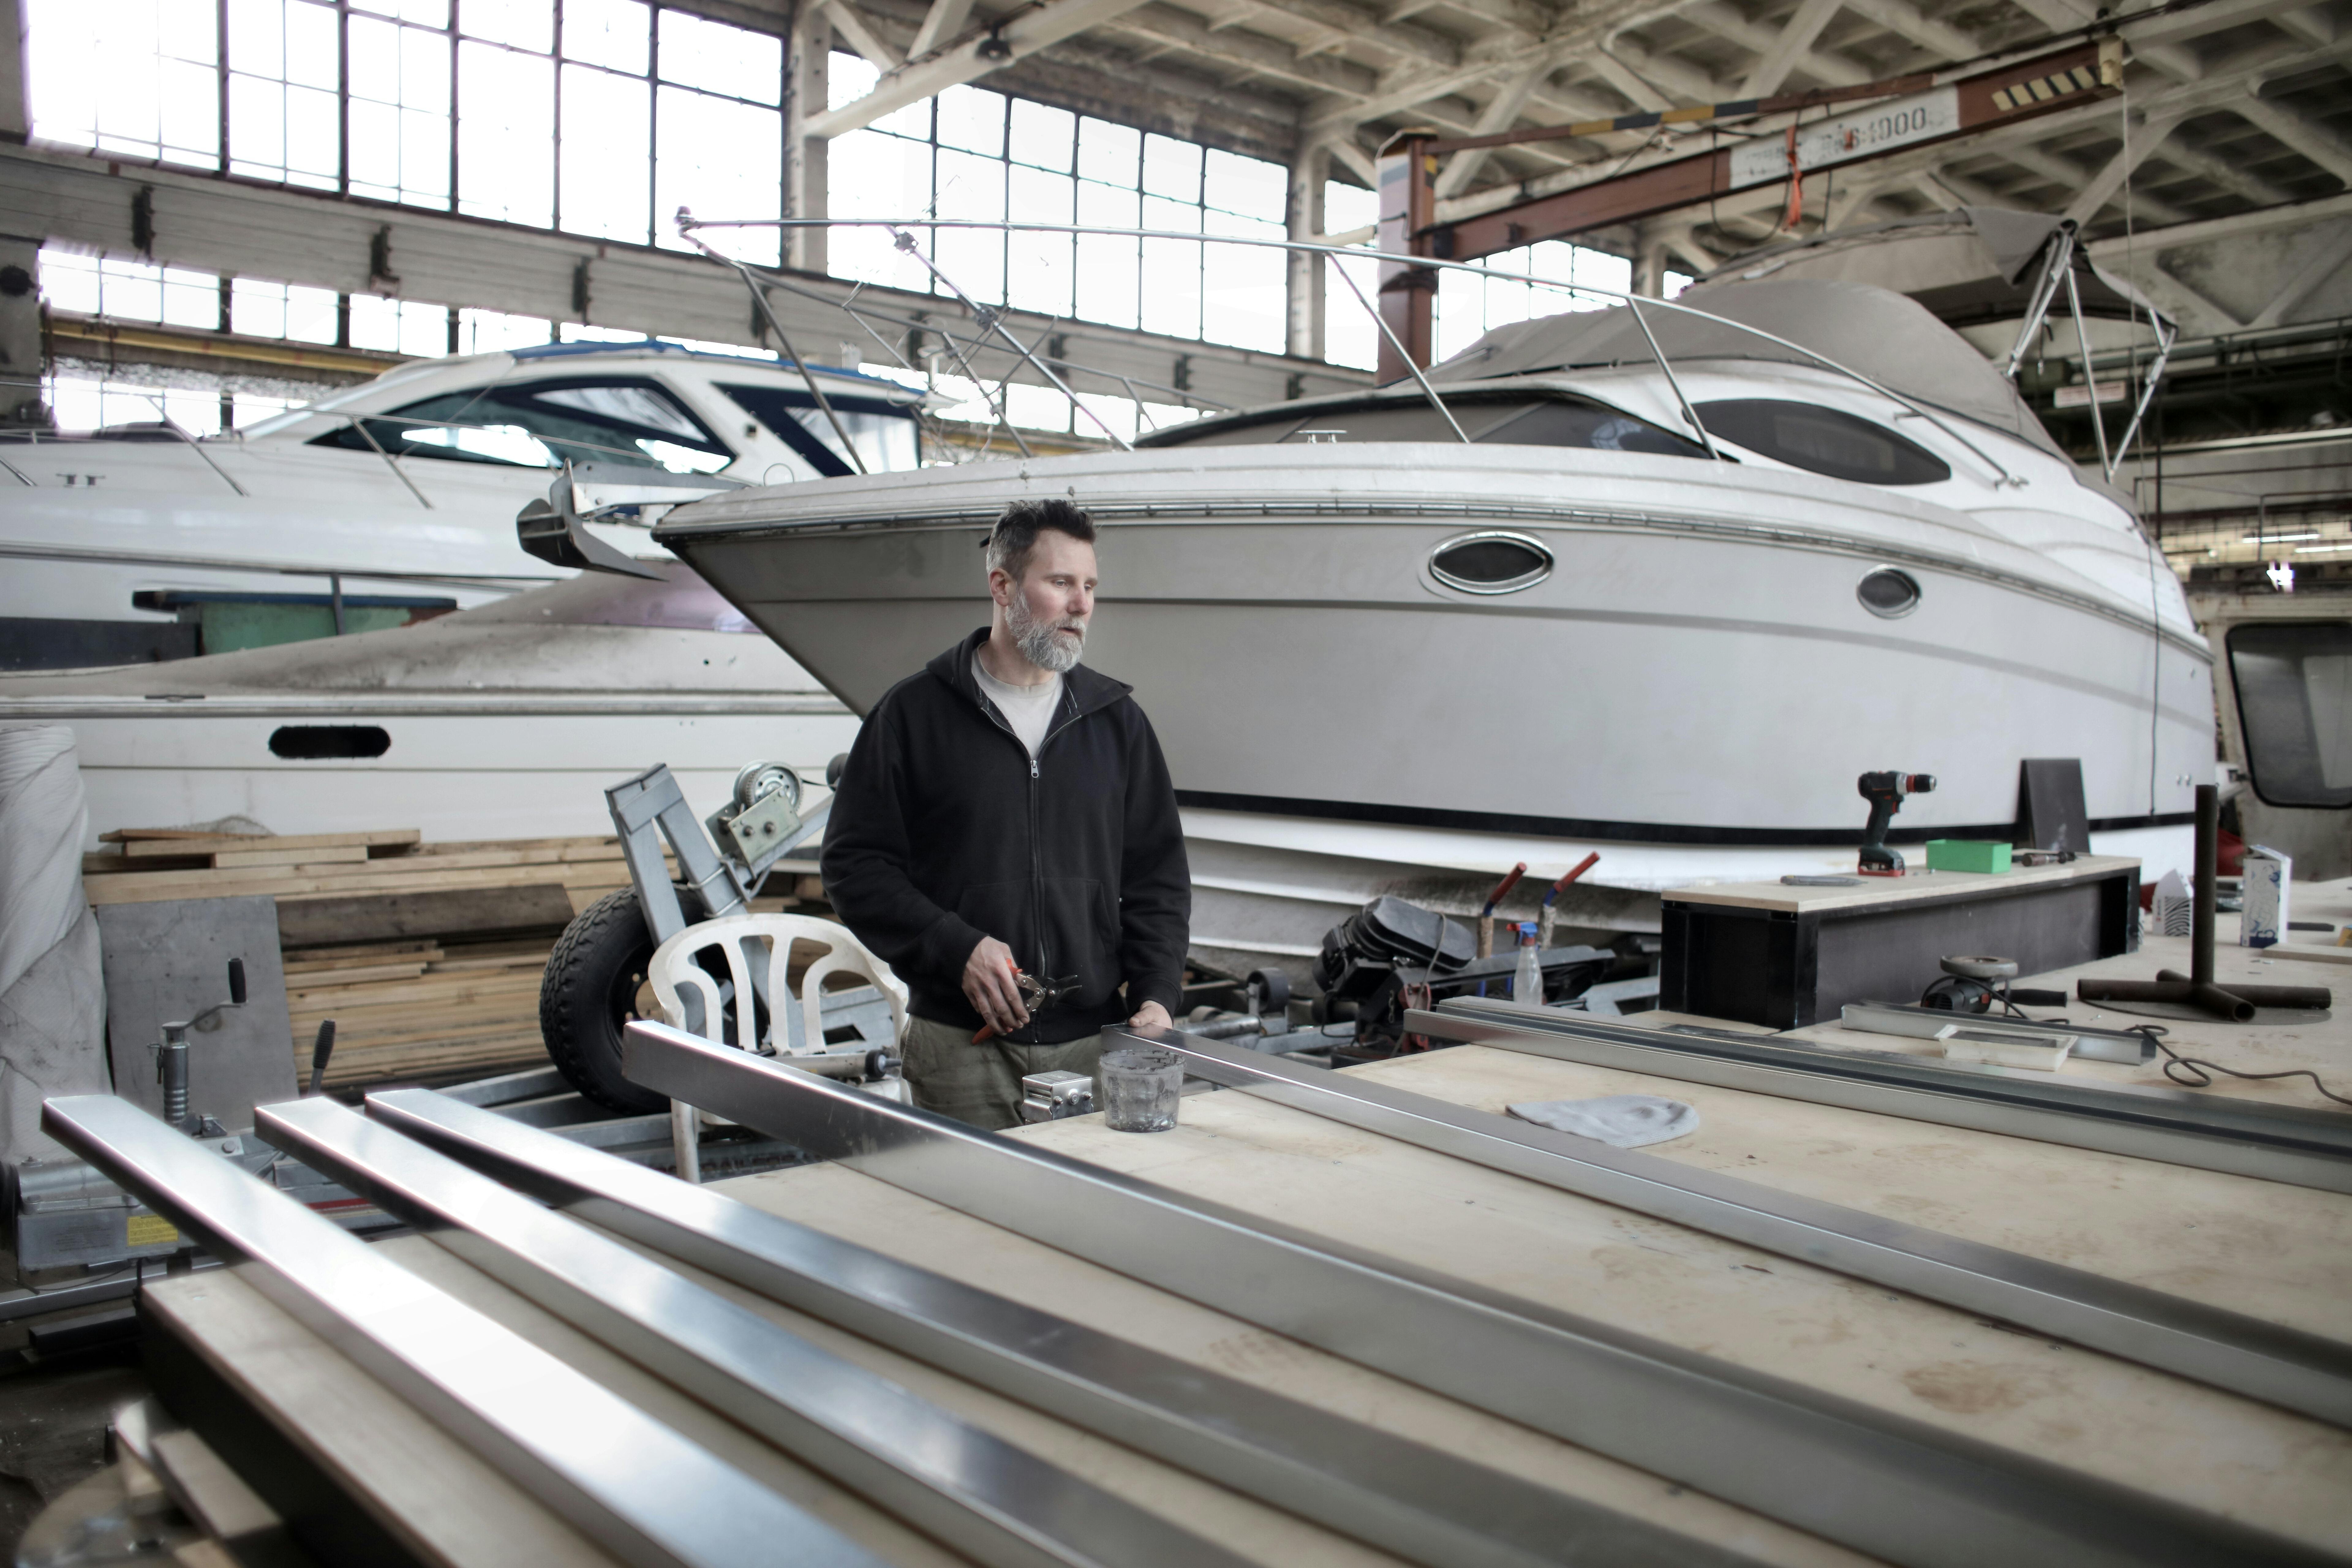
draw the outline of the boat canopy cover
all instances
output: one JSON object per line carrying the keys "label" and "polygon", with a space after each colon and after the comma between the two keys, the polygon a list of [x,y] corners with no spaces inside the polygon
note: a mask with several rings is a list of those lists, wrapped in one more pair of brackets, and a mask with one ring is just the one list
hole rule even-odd
{"label": "boat canopy cover", "polygon": [[[1701,277],[1695,288],[1773,277],[1867,283],[1911,297],[1943,322],[1957,329],[2021,319],[2029,309],[2050,246],[2069,222],[2060,216],[1990,207],[1963,207],[1793,240],[1748,253]],[[2079,244],[2073,250],[2071,265],[2084,317],[2122,321],[2168,319],[2128,281],[2097,266]],[[2062,313],[2068,307],[2062,292],[2053,308]]]}
{"label": "boat canopy cover", "polygon": [[[2056,456],[2063,456],[2009,380],[1975,348],[1914,300],[1888,289],[1860,283],[1775,278],[1690,289],[1675,301],[1688,310],[1644,306],[1644,318],[1671,361],[1738,359],[1818,365],[1809,354],[1706,319],[1710,315],[1774,334],[1916,400],[2012,434]],[[1434,382],[1465,382],[1586,367],[1655,363],[1647,342],[1627,306],[1547,316],[1497,329],[1428,374]]]}

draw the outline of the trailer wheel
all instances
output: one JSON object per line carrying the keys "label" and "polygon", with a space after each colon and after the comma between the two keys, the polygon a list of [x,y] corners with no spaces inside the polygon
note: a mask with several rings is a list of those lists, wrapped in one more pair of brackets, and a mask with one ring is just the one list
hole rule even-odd
{"label": "trailer wheel", "polygon": [[622,1029],[632,1019],[655,1017],[646,978],[656,946],[634,889],[621,889],[595,901],[567,926],[551,953],[542,980],[540,1012],[542,1037],[551,1059],[565,1079],[583,1096],[618,1113],[648,1114],[667,1110],[668,1099],[629,1081],[622,1073]]}

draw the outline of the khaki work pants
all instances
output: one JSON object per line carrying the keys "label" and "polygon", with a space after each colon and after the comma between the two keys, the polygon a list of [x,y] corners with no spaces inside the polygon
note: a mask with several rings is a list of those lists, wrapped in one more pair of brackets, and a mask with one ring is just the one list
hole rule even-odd
{"label": "khaki work pants", "polygon": [[917,1106],[992,1131],[1021,1125],[1022,1077],[1051,1070],[1066,1070],[1093,1076],[1100,1052],[1100,1038],[1095,1035],[1061,1044],[1023,1046],[996,1037],[975,1045],[965,1028],[910,1016],[902,1042],[903,1070]]}

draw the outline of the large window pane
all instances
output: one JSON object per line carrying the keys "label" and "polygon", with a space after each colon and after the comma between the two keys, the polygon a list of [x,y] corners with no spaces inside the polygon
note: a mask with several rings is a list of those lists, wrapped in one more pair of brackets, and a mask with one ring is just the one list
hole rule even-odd
{"label": "large window pane", "polygon": [[[1277,353],[1286,350],[1287,309],[1286,252],[1266,246],[1206,247],[1202,334],[1207,341]],[[1277,241],[1286,236],[1282,224],[1256,221],[1211,210],[1203,225],[1210,233]]]}
{"label": "large window pane", "polygon": [[[1008,237],[1008,304],[1059,317],[1070,314],[1074,306],[1074,243],[1068,235],[1014,233]],[[1007,215],[1016,222],[1074,223],[1074,182],[1069,176],[1016,165],[1011,169]]]}
{"label": "large window pane", "polygon": [[1076,118],[1073,113],[1024,100],[1013,100],[1010,109],[1010,155],[1014,162],[1066,174],[1074,167]]}
{"label": "large window pane", "polygon": [[770,105],[781,104],[782,72],[782,42],[773,36],[726,26],[670,9],[660,12],[658,72],[662,80]]}
{"label": "large window pane", "polygon": [[553,216],[553,62],[547,58],[470,41],[459,46],[458,73],[459,210],[470,216],[542,227],[551,226]]}
{"label": "large window pane", "polygon": [[446,208],[449,194],[449,41],[445,34],[354,16],[351,20],[350,187],[353,194]]}
{"label": "large window pane", "polygon": [[447,353],[448,313],[446,307],[422,302],[395,300],[370,295],[353,295],[350,300],[351,346],[427,357],[442,357]]}
{"label": "large window pane", "polygon": [[[1116,326],[1133,328],[1138,323],[1139,255],[1137,240],[1114,235],[1078,236],[1076,272],[1076,312],[1081,318]],[[1084,179],[1077,185],[1077,224],[1129,230],[1139,226],[1139,198],[1131,188],[1124,190]]]}
{"label": "large window pane", "polygon": [[[773,219],[781,216],[782,127],[781,112],[665,86],[659,89],[656,106],[656,157],[654,227],[655,244],[672,248],[692,248],[677,234],[675,216],[681,205],[708,219]],[[751,261],[772,263],[780,258],[779,231],[771,228],[713,232],[703,237],[718,249]]]}
{"label": "large window pane", "polygon": [[468,37],[483,39],[538,53],[549,53],[553,47],[553,9],[549,0],[464,0],[459,11],[460,31]]}
{"label": "large window pane", "polygon": [[2254,792],[2265,803],[2273,806],[2339,809],[2352,805],[2352,629],[2338,621],[2241,626],[2228,632],[2226,644]]}
{"label": "large window pane", "polygon": [[[931,148],[927,144],[867,130],[835,138],[829,149],[830,213],[834,217],[899,217],[927,210],[931,203]],[[833,276],[928,293],[931,281],[920,265],[895,248],[887,232],[879,227],[836,227],[829,233],[829,262]],[[929,245],[929,230],[919,233],[919,243]]]}
{"label": "large window pane", "polygon": [[[1181,337],[1198,338],[1201,328],[1202,253],[1199,243],[1162,239],[1143,240],[1140,325],[1144,331]],[[1146,196],[1142,204],[1142,226],[1148,230],[1198,230],[1200,217],[1199,207],[1159,197]]]}
{"label": "large window pane", "polygon": [[[942,149],[937,155],[937,212],[940,217],[1002,223],[1005,216],[1005,168],[1002,160]],[[971,299],[982,303],[1001,303],[1004,296],[1004,236],[1002,230],[941,229],[937,232],[935,259],[947,276]]]}
{"label": "large window pane", "polygon": [[334,188],[341,184],[341,153],[338,21],[334,8],[297,0],[228,0],[230,170],[236,174],[317,188]]}
{"label": "large window pane", "polygon": [[1149,195],[1197,205],[1202,194],[1202,147],[1152,133],[1144,137],[1141,189]]}
{"label": "large window pane", "polygon": [[645,80],[567,64],[562,70],[560,200],[561,226],[571,232],[645,244],[649,237],[650,186],[651,88]]}
{"label": "large window pane", "polygon": [[956,86],[940,93],[937,100],[938,143],[943,148],[955,148],[995,159],[1003,154],[1006,99],[1003,95],[966,86]]}
{"label": "large window pane", "polygon": [[1080,120],[1078,141],[1078,173],[1083,178],[1133,189],[1138,180],[1142,134],[1139,131],[1087,117]]}
{"label": "large window pane", "polygon": [[638,0],[565,0],[562,26],[562,52],[567,58],[642,76],[648,70],[651,28],[651,8]]}
{"label": "large window pane", "polygon": [[1202,201],[1210,207],[1278,226],[1286,223],[1287,172],[1282,165],[1210,149],[1206,155]]}

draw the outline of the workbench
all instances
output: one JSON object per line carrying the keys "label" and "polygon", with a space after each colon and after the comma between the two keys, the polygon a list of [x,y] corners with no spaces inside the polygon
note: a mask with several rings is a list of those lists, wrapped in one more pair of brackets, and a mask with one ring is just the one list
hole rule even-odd
{"label": "workbench", "polygon": [[[1334,1122],[1238,1091],[1188,1096],[1179,1128],[1159,1136],[1117,1134],[1091,1117],[1025,1127],[1010,1137],[1780,1376],[2273,1531],[2352,1561],[2352,1433],[2210,1387]],[[1486,1111],[1524,1100],[1633,1092],[1665,1095],[1697,1108],[1699,1131],[1646,1152],[2352,1342],[2352,1196],[1471,1046],[1351,1068],[1353,1074]],[[1864,1562],[1825,1541],[1157,1290],[834,1163],[742,1178],[720,1188],[743,1202],[1263,1386],[1774,1563]],[[142,1304],[179,1388],[258,1411],[398,1528],[416,1560],[439,1564],[589,1564],[614,1561],[223,1269],[152,1286]],[[1391,1562],[1371,1550],[698,1274],[712,1288],[1013,1441],[1255,1561],[1300,1568]],[[530,1338],[898,1563],[961,1561],[470,1268],[426,1239],[382,1243],[388,1255]],[[2217,977],[2342,984],[2334,1016],[2288,1025],[2167,1024],[2177,1049],[2255,1070],[2306,1066],[2352,1093],[2352,948],[2237,949],[2225,916]],[[2018,982],[2054,989],[2085,974],[2144,977],[2189,964],[2185,940],[2150,938],[2136,952]],[[2221,1079],[2210,1092],[2325,1109],[2306,1081]],[[1934,1051],[1934,1043],[1849,1033],[1832,1022],[1789,1036],[1832,1048]],[[2295,918],[2352,920],[2352,884],[2296,885]],[[2086,1080],[2163,1082],[2157,1068],[2070,1059],[2060,1071]],[[2144,1020],[2077,1006],[2067,1016],[2107,1028]]]}

